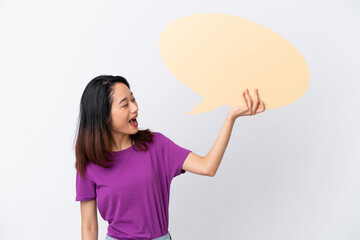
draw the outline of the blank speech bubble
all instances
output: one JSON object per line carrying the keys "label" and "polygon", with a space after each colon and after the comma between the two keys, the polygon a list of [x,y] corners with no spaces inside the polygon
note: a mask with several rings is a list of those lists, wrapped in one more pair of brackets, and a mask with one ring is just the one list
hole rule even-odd
{"label": "blank speech bubble", "polygon": [[278,108],[294,102],[304,94],[308,87],[310,80],[310,74],[305,60],[292,44],[273,30],[246,19],[230,15],[211,13],[204,13],[185,16],[170,23],[161,34],[159,44],[160,55],[169,71],[181,82],[187,87],[205,98],[187,114],[196,114],[208,112],[224,105],[235,106],[240,104],[242,97],[242,91],[248,88],[253,100],[255,87],[259,89],[259,95],[265,104],[266,109]]}

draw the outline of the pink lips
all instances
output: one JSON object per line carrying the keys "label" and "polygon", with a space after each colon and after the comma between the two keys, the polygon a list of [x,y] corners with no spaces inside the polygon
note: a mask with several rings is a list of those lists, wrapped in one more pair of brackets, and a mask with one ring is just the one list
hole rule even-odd
{"label": "pink lips", "polygon": [[138,117],[138,114],[136,115],[132,118],[128,121],[130,121],[130,120]]}

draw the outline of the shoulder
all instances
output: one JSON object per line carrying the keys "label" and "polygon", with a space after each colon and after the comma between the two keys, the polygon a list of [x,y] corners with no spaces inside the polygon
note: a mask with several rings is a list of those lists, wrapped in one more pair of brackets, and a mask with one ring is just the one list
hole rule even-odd
{"label": "shoulder", "polygon": [[172,141],[171,139],[164,134],[160,132],[152,132],[153,134],[154,142],[160,142],[166,144],[170,141]]}
{"label": "shoulder", "polygon": [[161,140],[164,136],[162,133],[158,132],[152,132],[153,134],[153,138],[155,142],[161,141]]}
{"label": "shoulder", "polygon": [[95,165],[90,162],[88,162],[85,167],[83,172],[83,176],[80,176],[79,172],[76,168],[76,174],[78,179],[79,177],[79,182],[81,178],[82,181],[88,180],[92,180],[90,181],[94,182],[93,173],[93,169]]}
{"label": "shoulder", "polygon": [[157,149],[161,149],[164,144],[164,141],[166,141],[166,136],[160,132],[152,132],[153,134],[153,143],[156,147]]}

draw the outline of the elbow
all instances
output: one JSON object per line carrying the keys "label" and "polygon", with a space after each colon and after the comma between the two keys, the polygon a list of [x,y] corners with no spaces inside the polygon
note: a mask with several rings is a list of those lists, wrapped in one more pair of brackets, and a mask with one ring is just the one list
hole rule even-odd
{"label": "elbow", "polygon": [[208,171],[206,175],[210,177],[214,177],[216,173],[216,171]]}
{"label": "elbow", "polygon": [[205,173],[203,174],[210,177],[214,177],[216,173],[216,170],[213,169],[209,167],[204,168],[206,169]]}
{"label": "elbow", "polygon": [[213,167],[209,165],[209,160],[207,158],[209,157],[207,156],[203,158],[205,162],[203,168],[204,170],[205,168],[205,173],[204,171],[203,175],[211,177],[215,176],[216,172],[217,171],[211,168]]}
{"label": "elbow", "polygon": [[90,234],[97,233],[98,229],[98,223],[96,222],[93,222],[89,223],[82,223],[81,229],[83,230],[81,231],[87,235]]}
{"label": "elbow", "polygon": [[92,227],[85,226],[87,227],[83,226],[82,229],[82,239],[97,239],[98,237],[98,226],[96,225],[97,226],[90,226]]}
{"label": "elbow", "polygon": [[86,221],[82,221],[81,227],[83,231],[91,231],[98,230],[98,223],[96,218],[94,219],[93,219]]}

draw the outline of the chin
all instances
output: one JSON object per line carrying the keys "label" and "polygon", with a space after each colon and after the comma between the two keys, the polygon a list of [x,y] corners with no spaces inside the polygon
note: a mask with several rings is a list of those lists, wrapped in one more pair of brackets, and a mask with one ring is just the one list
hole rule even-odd
{"label": "chin", "polygon": [[131,132],[135,132],[133,134],[137,133],[139,130],[138,128],[134,130]]}

